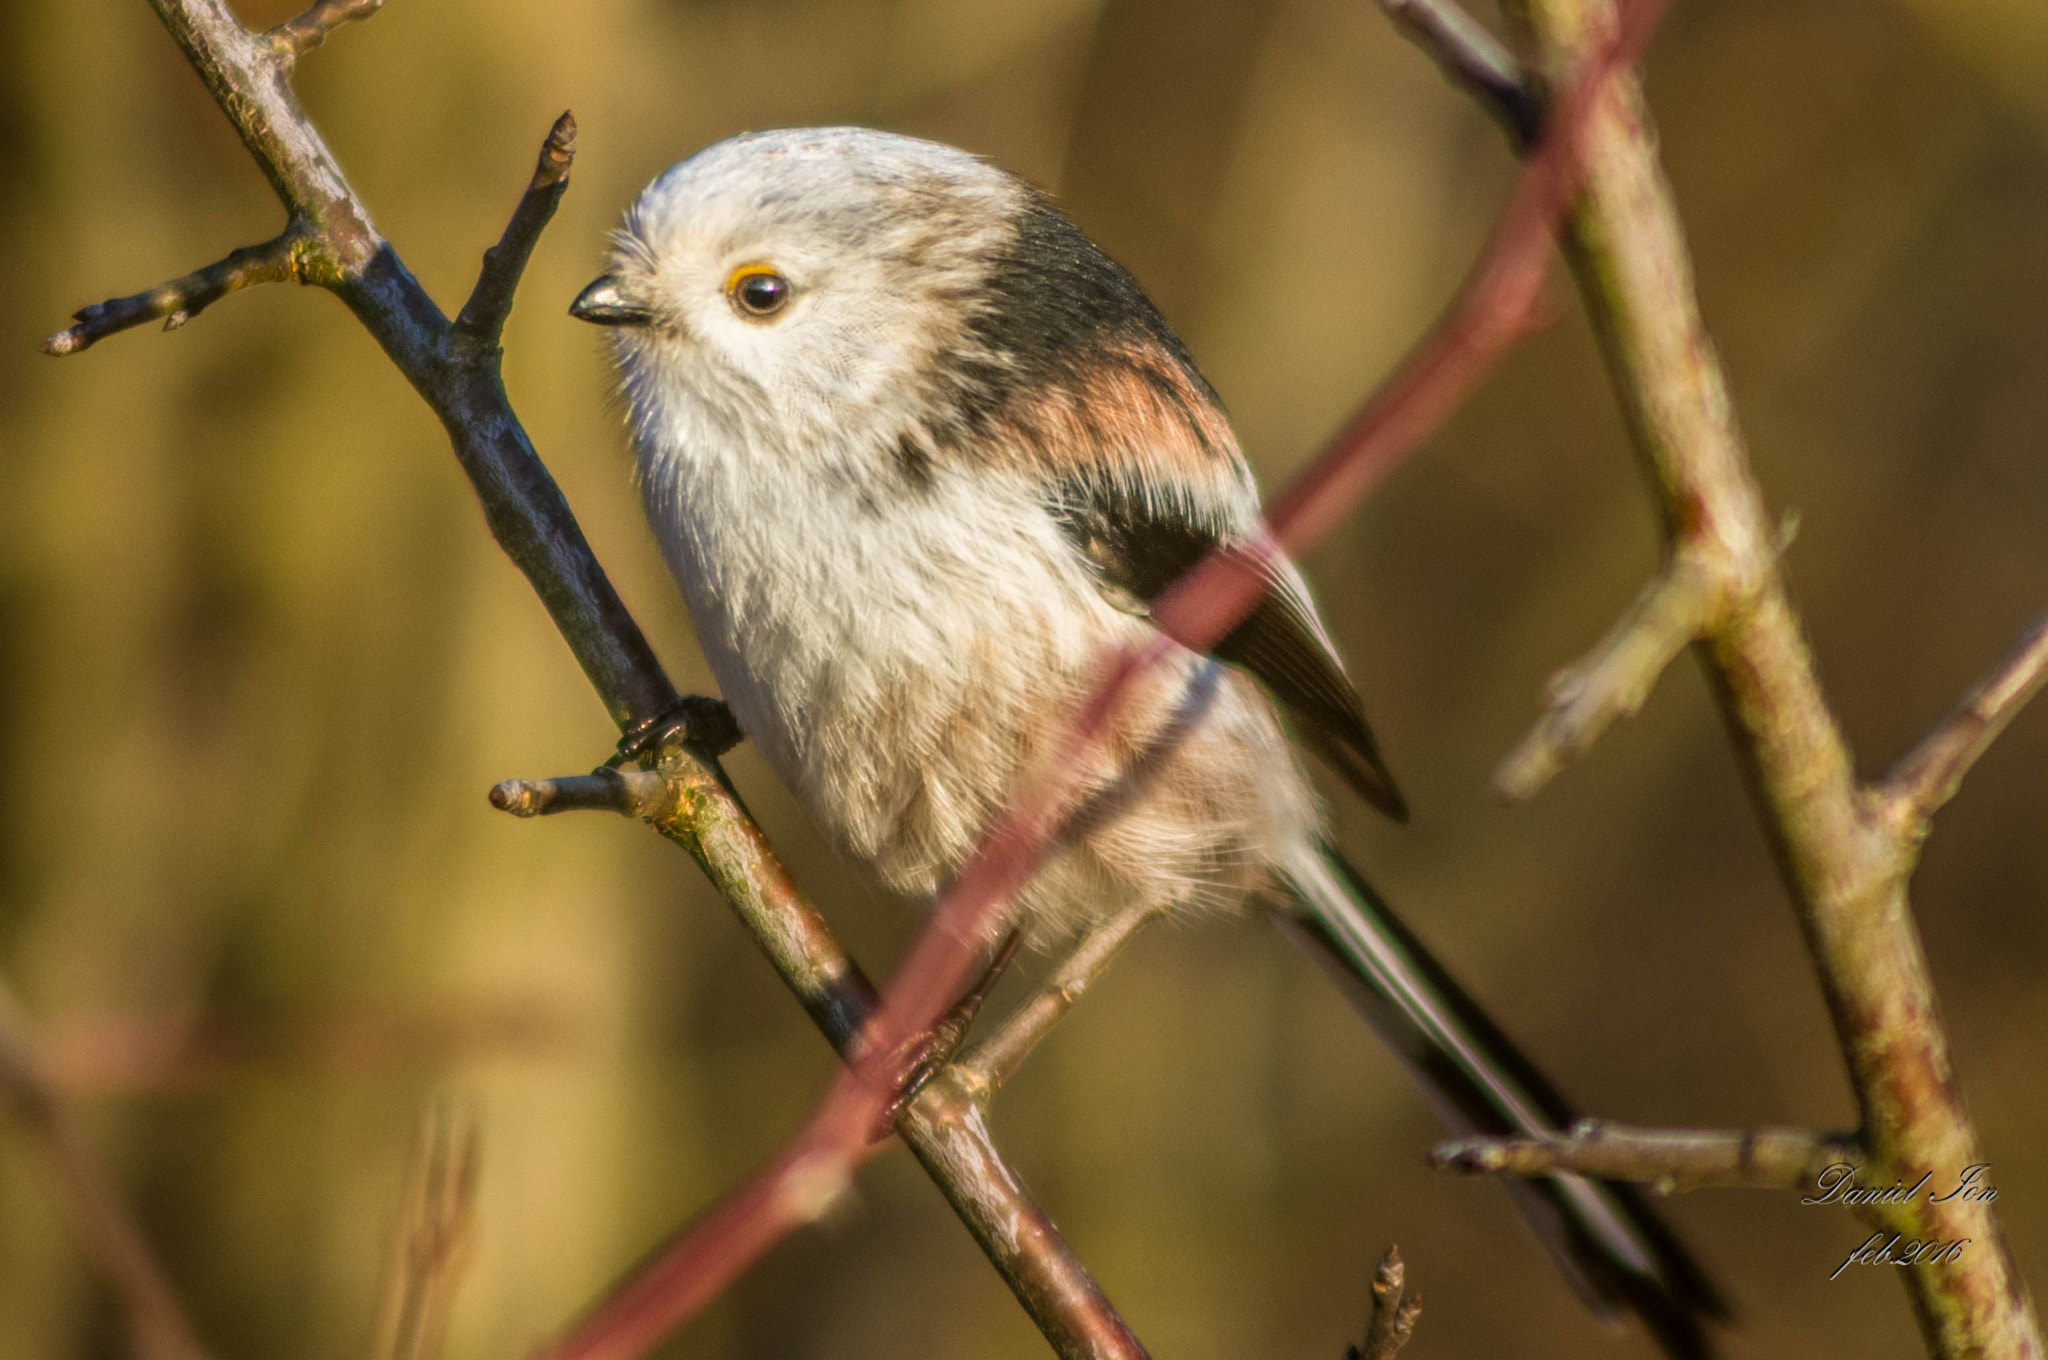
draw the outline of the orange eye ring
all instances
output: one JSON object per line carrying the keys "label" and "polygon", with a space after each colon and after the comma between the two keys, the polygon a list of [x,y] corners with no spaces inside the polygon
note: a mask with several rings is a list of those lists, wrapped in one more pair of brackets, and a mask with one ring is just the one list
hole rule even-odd
{"label": "orange eye ring", "polygon": [[729,277],[725,292],[734,309],[745,319],[759,321],[771,319],[786,309],[794,293],[794,287],[786,277],[772,267],[764,264],[748,264],[735,269]]}

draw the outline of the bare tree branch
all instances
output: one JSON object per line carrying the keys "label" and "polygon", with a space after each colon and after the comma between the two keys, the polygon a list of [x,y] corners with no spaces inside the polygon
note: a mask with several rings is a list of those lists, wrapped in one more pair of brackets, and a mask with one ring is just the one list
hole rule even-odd
{"label": "bare tree branch", "polygon": [[440,1354],[449,1306],[471,1253],[473,1213],[480,1155],[480,1129],[474,1115],[437,1104],[425,1114],[414,1156],[374,1354],[377,1360],[434,1360]]}
{"label": "bare tree branch", "polygon": [[178,329],[199,312],[228,293],[257,283],[304,281],[304,256],[311,239],[305,225],[296,223],[279,236],[260,245],[238,248],[224,259],[144,292],[83,307],[72,316],[75,324],[51,336],[42,346],[44,353],[59,357],[84,350],[109,335],[164,317],[166,331]]}
{"label": "bare tree branch", "polygon": [[526,263],[539,236],[552,217],[567,186],[577,129],[572,113],[565,111],[555,122],[543,144],[533,177],[497,245],[486,251],[479,276],[469,298],[453,323],[455,330],[472,343],[495,347],[498,342]]}
{"label": "bare tree branch", "polygon": [[62,1093],[46,1077],[33,1047],[23,1013],[6,983],[0,980],[0,1105],[9,1106],[48,1161],[85,1245],[117,1298],[137,1353],[146,1360],[205,1360],[206,1355],[163,1269],[121,1195],[87,1141]]}
{"label": "bare tree branch", "polygon": [[1427,1155],[1431,1166],[1471,1174],[1503,1174],[1527,1178],[1567,1171],[1601,1179],[1643,1183],[1661,1195],[1714,1186],[1789,1190],[1803,1188],[1832,1166],[1860,1164],[1864,1159],[1853,1135],[1783,1127],[1730,1130],[1641,1128],[1583,1119],[1564,1132],[1532,1137],[1473,1137],[1441,1142]]}
{"label": "bare tree branch", "polygon": [[1346,1360],[1391,1360],[1410,1340],[1422,1308],[1420,1295],[1406,1289],[1405,1267],[1396,1245],[1391,1244],[1377,1265],[1372,1286],[1373,1308],[1363,1345],[1348,1348]]}
{"label": "bare tree branch", "polygon": [[1872,792],[1880,816],[1904,842],[1916,844],[1926,835],[1930,816],[1954,796],[1965,774],[2018,712],[2048,681],[2048,612],[2035,619],[1999,663],[1918,746],[1899,761]]}
{"label": "bare tree branch", "polygon": [[[783,871],[710,755],[717,745],[686,746],[696,725],[605,575],[505,397],[495,336],[523,259],[568,171],[569,128],[559,123],[513,223],[486,264],[467,326],[450,324],[377,231],[286,79],[293,59],[335,25],[372,11],[364,0],[325,0],[270,35],[251,35],[218,0],[149,0],[296,221],[309,224],[301,277],[339,295],[442,420],[498,542],[530,580],[612,716],[636,747],[664,732],[665,832],[689,847],[827,1035],[844,1049],[875,1010],[875,993]],[[1061,1356],[1142,1357],[1144,1351],[994,1148],[976,1110],[928,1088],[898,1120],[906,1140]],[[532,789],[505,792],[511,804],[539,797]]]}
{"label": "bare tree branch", "polygon": [[1450,79],[1476,96],[1506,126],[1518,147],[1532,146],[1540,136],[1546,109],[1541,92],[1530,84],[1514,55],[1454,0],[1378,0],[1381,8],[1402,32],[1423,49]]}
{"label": "bare tree branch", "polygon": [[1707,554],[1681,548],[1629,607],[1628,611],[1584,660],[1557,673],[1549,684],[1546,713],[1498,767],[1492,784],[1504,796],[1519,800],[1532,797],[1567,765],[1581,756],[1615,719],[1635,714],[1672,658],[1709,628],[1726,602],[1713,558]]}
{"label": "bare tree branch", "polygon": [[[1608,92],[1590,135],[1587,177],[1570,219],[1567,249],[1660,510],[1674,561],[1696,554],[1728,596],[1725,611],[1708,620],[1698,650],[1716,688],[1799,917],[1858,1100],[1861,1141],[1877,1174],[1911,1183],[1927,1172],[1950,1177],[1983,1159],[1956,1082],[1941,1014],[1906,895],[1919,833],[1893,799],[1859,785],[1841,732],[1826,702],[1779,564],[1775,540],[1714,349],[1701,321],[1684,238],[1640,88],[1631,77]],[[1952,1195],[1878,1207],[1870,1215],[1879,1225],[1919,1240],[1971,1241],[1970,1252],[1919,1258],[1901,1273],[1928,1345],[1935,1356],[2040,1356],[2044,1351],[2033,1305],[1988,1202]],[[1965,708],[1959,722],[1910,759],[1894,789],[1933,806],[2041,677],[2031,640]],[[1507,0],[1503,8],[1547,72],[1567,71],[1605,41],[1616,20],[1613,0]],[[1639,652],[1652,657],[1673,634],[1649,629]]]}

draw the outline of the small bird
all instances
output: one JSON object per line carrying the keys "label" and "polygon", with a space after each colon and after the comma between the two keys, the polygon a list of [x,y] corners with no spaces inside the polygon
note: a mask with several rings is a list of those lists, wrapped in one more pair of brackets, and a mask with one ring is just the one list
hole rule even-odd
{"label": "small bird", "polygon": [[[1262,525],[1258,490],[1217,397],[1134,278],[1085,237],[1046,194],[967,152],[903,135],[846,127],[769,131],[724,140],[671,167],[640,195],[613,236],[609,268],[574,300],[572,315],[612,329],[647,517],[687,600],[707,660],[736,719],[838,849],[895,891],[929,899],[956,873],[1005,802],[1051,758],[1061,724],[1099,679],[1106,654],[1156,638],[1146,602],[1215,546],[1251,538]],[[1400,821],[1407,813],[1300,573],[1280,559],[1261,604],[1206,657],[1182,650],[1151,674],[1079,778],[1101,796],[1013,903],[1008,924],[1041,949],[1139,903],[1181,913],[1271,907],[1341,970],[1358,1005],[1456,1132],[1530,1133],[1569,1125],[1573,1111],[1326,841],[1322,811],[1288,734],[1324,759],[1372,806]],[[1702,1319],[1725,1311],[1711,1282],[1631,1188],[1560,1176],[1510,1186],[1572,1284],[1603,1316],[1633,1308],[1673,1356],[1708,1355]]]}

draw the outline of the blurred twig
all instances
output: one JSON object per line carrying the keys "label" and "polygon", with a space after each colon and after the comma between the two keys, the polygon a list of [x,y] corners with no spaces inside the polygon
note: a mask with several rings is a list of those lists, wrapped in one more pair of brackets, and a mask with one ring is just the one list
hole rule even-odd
{"label": "blurred twig", "polygon": [[0,1104],[11,1108],[21,1125],[40,1146],[69,1205],[71,1217],[120,1304],[136,1353],[145,1360],[205,1360],[205,1354],[163,1269],[97,1155],[89,1145],[63,1095],[45,1078],[31,1042],[24,1016],[5,981],[0,981]]}
{"label": "blurred twig", "polygon": [[1601,1179],[1642,1183],[1663,1194],[1716,1186],[1798,1190],[1816,1178],[1830,1166],[1859,1163],[1862,1155],[1853,1135],[1780,1127],[1731,1130],[1641,1128],[1584,1119],[1565,1132],[1530,1138],[1474,1137],[1440,1142],[1428,1155],[1432,1166],[1468,1173],[1493,1173],[1527,1177],[1569,1171]]}
{"label": "blurred twig", "polygon": [[1405,1267],[1396,1245],[1391,1244],[1377,1265],[1372,1286],[1373,1306],[1367,1332],[1362,1345],[1347,1349],[1346,1360],[1391,1360],[1410,1340],[1422,1308],[1420,1295],[1406,1289]]}
{"label": "blurred twig", "polygon": [[1406,35],[1425,51],[1452,81],[1468,89],[1496,116],[1502,120],[1519,146],[1533,145],[1541,135],[1545,111],[1542,93],[1530,83],[1514,55],[1454,0],[1379,0],[1380,7]]}
{"label": "blurred twig", "polygon": [[971,1099],[985,1105],[1136,933],[1159,914],[1155,907],[1134,906],[1086,931],[1080,942],[995,1030],[958,1059],[950,1076]]}
{"label": "blurred twig", "polygon": [[1711,554],[1681,549],[1643,590],[1623,617],[1582,661],[1555,674],[1549,685],[1546,714],[1497,768],[1493,786],[1508,798],[1529,799],[1589,747],[1614,720],[1636,713],[1666,666],[1715,621],[1727,600],[1717,573],[1720,563]]}
{"label": "blurred twig", "polygon": [[[2038,688],[2048,663],[2048,631],[2037,625],[1999,670],[1881,786],[1859,785],[1840,729],[1827,705],[1780,567],[1778,543],[1752,471],[1716,354],[1700,319],[1688,253],[1639,84],[1630,77],[1608,93],[1591,129],[1585,182],[1569,221],[1567,248],[1663,517],[1671,566],[1583,670],[1604,682],[1565,697],[1562,722],[1555,713],[1515,752],[1500,781],[1517,794],[1531,791],[1649,687],[1692,621],[1794,901],[1859,1101],[1859,1146],[1879,1179],[1953,1176],[1983,1160],[1955,1080],[1936,997],[1906,895],[1927,816],[2023,700]],[[1973,1250],[1921,1258],[1903,1273],[1930,1351],[1939,1356],[2041,1356],[2040,1326],[1988,1202],[1952,1196],[1864,1207],[1875,1225],[1920,1240],[1971,1241]],[[1545,70],[1566,71],[1602,42],[1616,19],[1612,0],[1510,0],[1504,7]],[[1712,590],[1676,585],[1692,577]]]}
{"label": "blurred twig", "polygon": [[[370,14],[375,0],[325,0],[269,34],[252,34],[217,0],[149,0],[284,203],[290,222],[310,224],[298,248],[299,278],[335,291],[442,420],[498,543],[524,571],[635,754],[665,732],[675,738],[662,746],[663,830],[689,847],[834,1044],[849,1052],[875,1009],[876,994],[784,872],[714,761],[721,734],[699,724],[706,715],[681,700],[618,597],[505,397],[496,339],[531,243],[562,192],[573,150],[573,121],[558,120],[506,235],[490,254],[463,316],[451,324],[382,238],[288,83],[292,64],[337,24]],[[899,1130],[1061,1356],[1141,1357],[1145,1352],[995,1149],[976,1109],[946,1103],[956,1097],[928,1088],[899,1117]],[[623,798],[620,784],[575,784],[566,797]],[[502,793],[507,802],[541,812],[548,795],[514,787]]]}
{"label": "blurred twig", "polygon": [[470,1255],[472,1221],[480,1154],[480,1128],[473,1114],[436,1103],[424,1116],[410,1171],[373,1357],[377,1360],[434,1360],[440,1354],[448,1308]]}
{"label": "blurred twig", "polygon": [[2012,718],[2048,681],[2048,612],[2035,619],[1998,664],[1915,749],[1900,759],[1873,791],[1879,815],[1903,841],[1916,843],[1925,836],[1931,815],[1955,795],[1965,774]]}

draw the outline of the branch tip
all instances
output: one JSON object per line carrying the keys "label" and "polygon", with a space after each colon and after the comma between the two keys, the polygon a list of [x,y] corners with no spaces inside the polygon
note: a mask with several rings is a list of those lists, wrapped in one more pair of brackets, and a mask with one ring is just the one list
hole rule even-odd
{"label": "branch tip", "polygon": [[495,809],[525,818],[582,810],[611,811],[625,816],[646,817],[658,806],[666,787],[659,773],[602,768],[590,774],[539,780],[507,779],[491,788],[487,797]]}
{"label": "branch tip", "polygon": [[321,45],[333,30],[348,22],[367,19],[382,7],[384,0],[319,0],[296,16],[274,27],[265,35],[279,54],[288,61],[293,61]]}
{"label": "branch tip", "polygon": [[1405,1288],[1405,1267],[1396,1244],[1391,1244],[1376,1266],[1372,1288],[1373,1304],[1364,1344],[1347,1349],[1347,1360],[1391,1360],[1410,1340],[1422,1308],[1420,1295]]}
{"label": "branch tip", "polygon": [[1915,748],[1898,762],[1873,791],[1881,816],[1905,849],[1925,836],[1930,816],[1955,795],[1964,776],[2021,708],[2048,682],[2048,612],[2033,620],[1999,662]]}
{"label": "branch tip", "polygon": [[1499,794],[1516,802],[1532,797],[1568,765],[1580,757],[1615,720],[1637,712],[1663,671],[1683,648],[1709,629],[1721,611],[1727,594],[1719,585],[1724,574],[1707,548],[1681,547],[1658,575],[1638,595],[1623,616],[1584,659],[1556,673],[1547,685],[1546,712],[1498,766],[1492,783]]}
{"label": "branch tip", "polygon": [[44,353],[57,357],[76,353],[111,335],[163,317],[166,331],[178,330],[201,311],[229,293],[255,284],[304,280],[305,251],[314,238],[302,224],[295,223],[276,238],[257,245],[238,248],[223,259],[144,292],[82,307],[73,314],[73,325],[49,337],[41,347]]}
{"label": "branch tip", "polygon": [[494,351],[510,311],[521,275],[542,230],[552,217],[566,188],[573,159],[577,127],[572,113],[566,110],[553,124],[542,145],[531,179],[497,244],[486,251],[474,289],[453,324],[454,334],[484,351]]}

